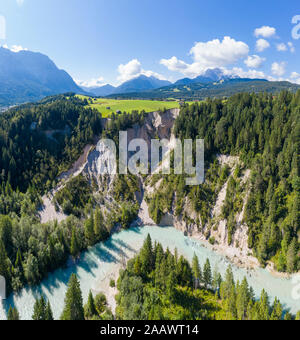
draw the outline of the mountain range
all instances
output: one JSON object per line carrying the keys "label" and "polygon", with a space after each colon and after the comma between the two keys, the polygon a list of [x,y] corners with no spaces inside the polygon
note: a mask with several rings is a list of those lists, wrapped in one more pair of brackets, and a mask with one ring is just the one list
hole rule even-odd
{"label": "mountain range", "polygon": [[164,80],[160,80],[152,76],[148,77],[144,75],[139,75],[141,76],[136,77],[121,84],[120,86],[116,87],[108,84],[103,86],[97,87],[82,87],[83,90],[94,95],[99,96],[106,96],[114,94],[120,94],[136,92],[140,92],[149,90],[153,90],[159,88],[167,86],[172,85],[172,83],[168,81]]}
{"label": "mountain range", "polygon": [[297,90],[300,86],[286,82],[270,82],[266,80],[256,79],[246,79],[225,75],[221,69],[209,69],[203,74],[195,78],[184,78],[177,81],[173,84],[168,81],[142,75],[129,80],[116,87],[108,84],[103,86],[95,87],[79,87],[67,72],[58,68],[50,58],[43,54],[29,51],[21,51],[17,53],[13,52],[6,48],[0,47],[0,108],[2,111],[6,107],[23,103],[39,101],[45,97],[69,92],[94,96],[143,99],[164,99],[169,98],[191,100],[199,100],[209,97],[216,97],[229,96],[238,92],[258,92],[262,91],[271,92],[277,92],[283,90]]}
{"label": "mountain range", "polygon": [[[295,93],[300,87],[300,86],[286,81],[281,81],[273,82],[261,79],[233,78],[235,79],[223,79],[217,82],[210,82],[202,83],[194,82],[184,85],[173,84],[169,86],[147,91],[124,94],[119,94],[116,96],[120,99],[146,99],[165,100],[168,98],[179,100],[193,101],[194,100],[203,100],[208,97],[213,98],[218,98],[229,97],[237,93],[245,92],[256,93],[260,92],[277,93],[283,90],[287,90]],[[115,95],[111,95],[108,97],[116,97]]]}
{"label": "mountain range", "polygon": [[83,93],[83,91],[74,81],[70,75],[66,71],[58,69],[56,65],[46,56],[42,54],[29,51],[21,51],[17,53],[13,52],[6,48],[0,47],[0,106],[7,106],[40,100],[46,96],[69,92]]}
{"label": "mountain range", "polygon": [[221,69],[215,68],[217,69],[209,69],[202,75],[192,79],[188,78],[181,79],[173,84],[166,80],[160,80],[154,77],[148,77],[144,75],[141,75],[125,82],[117,87],[112,86],[108,84],[103,86],[95,87],[82,87],[83,90],[91,94],[98,96],[107,96],[120,94],[124,94],[135,93],[152,90],[155,90],[159,88],[175,85],[187,85],[197,83],[209,83],[224,80],[231,79],[230,77],[225,75]]}

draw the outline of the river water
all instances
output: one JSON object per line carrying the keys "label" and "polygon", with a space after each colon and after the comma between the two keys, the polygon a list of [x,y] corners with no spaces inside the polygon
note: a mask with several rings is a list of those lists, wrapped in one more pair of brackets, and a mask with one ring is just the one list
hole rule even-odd
{"label": "river water", "polygon": [[[208,257],[214,269],[216,265],[220,273],[224,276],[226,269],[230,263],[221,255],[207,248],[200,242],[184,236],[183,233],[171,227],[142,227],[128,230],[115,234],[107,241],[99,244],[82,254],[80,259],[77,264],[58,270],[51,274],[38,287],[23,289],[18,295],[14,294],[0,304],[0,320],[3,320],[10,305],[17,307],[20,314],[21,319],[31,319],[35,299],[42,294],[50,301],[55,318],[59,318],[63,308],[66,289],[70,275],[74,272],[78,276],[83,294],[84,302],[86,302],[89,290],[98,292],[104,289],[104,281],[107,284],[108,279],[115,276],[120,267],[120,263],[124,264],[126,260],[132,257],[141,247],[148,233],[154,241],[158,241],[162,244],[164,248],[168,248],[172,251],[177,248],[179,254],[183,255],[191,261],[195,252],[199,258],[200,265],[203,266]],[[292,292],[295,287],[292,279],[287,279],[274,277],[266,270],[259,268],[255,270],[251,271],[232,265],[234,274],[236,280],[241,280],[246,276],[256,295],[259,296],[263,288],[268,292],[271,302],[276,296],[280,299],[285,308],[295,314],[300,308],[300,300],[293,299]]]}

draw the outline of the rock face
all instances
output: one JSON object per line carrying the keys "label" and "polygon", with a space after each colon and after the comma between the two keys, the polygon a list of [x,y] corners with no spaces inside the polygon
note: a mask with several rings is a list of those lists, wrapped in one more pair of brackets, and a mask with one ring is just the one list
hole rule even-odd
{"label": "rock face", "polygon": [[[220,155],[218,159],[221,166],[229,166],[231,170],[230,176],[218,194],[217,199],[211,213],[211,219],[210,223],[204,226],[201,225],[201,216],[194,211],[187,197],[183,204],[183,211],[180,216],[176,216],[174,212],[174,208],[161,219],[160,225],[165,226],[173,225],[177,229],[191,237],[197,238],[229,258],[238,265],[244,265],[252,267],[259,265],[257,259],[252,256],[252,252],[248,246],[248,229],[247,225],[243,223],[245,208],[247,203],[249,191],[248,184],[250,176],[250,170],[244,171],[241,181],[244,191],[243,207],[241,212],[236,215],[236,229],[233,235],[231,245],[229,242],[227,220],[222,219],[222,208],[225,202],[228,184],[239,162],[239,158],[230,156]],[[147,188],[150,195],[155,191],[159,191],[161,182],[157,182],[154,188],[149,187]],[[208,238],[214,240],[212,245],[208,242]]]}
{"label": "rock face", "polygon": [[[54,195],[66,185],[72,178],[82,174],[92,183],[96,183],[99,189],[105,196],[105,202],[113,202],[113,198],[111,192],[117,171],[115,155],[118,153],[111,152],[111,146],[110,146],[98,139],[94,145],[87,145],[84,149],[83,153],[73,165],[70,170],[61,174],[58,179],[59,183],[57,187],[43,197],[43,206],[40,212],[41,222],[45,223],[56,220],[61,221],[68,217],[60,211],[57,212],[52,202]],[[143,126],[136,125],[132,128],[127,130],[128,136],[128,145],[133,139],[140,138],[146,141],[149,151],[149,158],[151,155],[151,140],[158,136],[161,140],[171,135],[171,131],[176,118],[179,114],[179,109],[173,109],[163,113],[157,112],[149,113],[146,117]],[[147,203],[144,200],[144,184],[142,178],[140,178],[141,192],[137,198],[141,208],[139,215],[139,220],[136,224],[143,225],[155,225],[149,216]],[[107,118],[103,123],[108,124]]]}
{"label": "rock face", "polygon": [[96,147],[88,155],[86,164],[82,172],[90,181],[95,180],[97,183],[99,188],[103,188],[105,182],[109,192],[112,187],[114,179],[117,173],[116,152],[113,152],[111,146],[104,142],[99,141]]}
{"label": "rock face", "polygon": [[133,128],[127,130],[128,136],[128,144],[134,139],[139,138],[145,140],[147,144],[149,152],[149,160],[151,155],[151,140],[157,138],[161,139],[166,139],[170,140],[175,120],[179,114],[180,110],[178,109],[172,109],[163,113],[157,112],[149,113],[146,117],[143,126],[139,126],[137,123]]}
{"label": "rock face", "polygon": [[[239,163],[239,158],[230,156],[220,155],[218,158],[219,162],[222,167],[228,166],[232,171],[227,181],[218,193],[217,198],[211,213],[211,221],[209,225],[201,226],[201,217],[194,210],[187,196],[183,202],[183,213],[179,216],[175,216],[175,207],[161,219],[160,225],[165,226],[173,225],[174,227],[188,235],[199,239],[208,243],[208,238],[214,239],[214,248],[219,250],[227,256],[238,261],[249,263],[249,258],[254,264],[256,260],[251,257],[252,252],[248,247],[248,227],[243,222],[245,208],[248,197],[248,183],[250,176],[250,170],[244,171],[241,181],[244,191],[244,195],[243,210],[236,215],[237,226],[230,245],[228,243],[228,232],[227,221],[222,219],[222,210],[225,200],[229,181]],[[83,154],[70,171],[62,175],[63,182],[58,189],[62,188],[64,184],[74,176],[81,173],[89,180],[91,184],[96,183],[99,191],[104,195],[103,203],[105,208],[115,201],[112,192],[114,181],[117,174],[117,170],[115,153],[111,151],[111,147],[102,141],[99,141],[96,146],[87,146]],[[172,131],[176,117],[179,115],[179,109],[174,109],[163,113],[157,112],[149,113],[146,117],[143,125],[139,126],[138,124],[127,130],[128,140],[128,144],[134,139],[139,138],[147,142],[149,153],[149,160],[151,155],[151,140],[156,138],[168,140],[171,149],[175,138]],[[155,184],[151,185],[152,174],[146,178],[139,175],[140,188],[140,192],[135,195],[140,208],[135,225],[156,225],[149,215],[148,206],[144,196],[150,197],[154,193],[158,191],[163,183],[162,179],[155,181]],[[44,215],[43,223],[55,218],[55,211],[50,199],[46,197],[44,201],[49,213]],[[66,217],[57,213],[58,221]]]}

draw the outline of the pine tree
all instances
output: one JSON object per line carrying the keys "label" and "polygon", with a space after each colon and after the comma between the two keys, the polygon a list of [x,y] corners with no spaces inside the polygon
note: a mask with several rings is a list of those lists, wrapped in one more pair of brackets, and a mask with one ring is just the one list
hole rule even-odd
{"label": "pine tree", "polygon": [[94,298],[91,291],[89,292],[88,301],[84,308],[84,314],[86,319],[90,319],[95,315],[97,314],[96,308],[95,307]]}
{"label": "pine tree", "polygon": [[295,237],[288,248],[287,255],[287,270],[289,273],[293,273],[296,269],[297,259],[297,241]]}
{"label": "pine tree", "polygon": [[225,277],[225,281],[222,283],[221,296],[223,300],[226,300],[229,296],[232,290],[232,287],[236,287],[235,286],[234,278],[232,268],[230,265],[227,269]]}
{"label": "pine tree", "polygon": [[84,315],[83,302],[82,295],[79,282],[76,275],[72,274],[69,281],[68,286],[68,287],[65,298],[65,304],[63,312],[61,316],[61,320],[84,320]]}
{"label": "pine tree", "polygon": [[80,249],[77,238],[76,230],[73,226],[71,240],[70,251],[71,255],[75,258],[79,255]]}
{"label": "pine tree", "polygon": [[86,220],[85,225],[85,236],[87,243],[89,246],[93,246],[95,243],[94,225],[94,222],[93,213],[91,213],[91,217],[90,218]]}
{"label": "pine tree", "polygon": [[10,321],[16,321],[20,320],[19,313],[17,309],[12,307],[13,306],[10,306],[8,311],[7,320]]}
{"label": "pine tree", "polygon": [[261,297],[259,303],[259,319],[262,320],[269,320],[270,314],[270,310],[269,299],[268,295],[264,289],[261,294]]}
{"label": "pine tree", "polygon": [[8,295],[11,291],[10,280],[11,277],[9,267],[9,262],[10,262],[5,249],[3,242],[0,239],[0,275],[4,277],[6,281],[6,291]]}
{"label": "pine tree", "polygon": [[98,241],[102,239],[100,234],[101,226],[103,222],[102,214],[99,208],[97,207],[95,212],[94,225],[94,231],[95,239]]}
{"label": "pine tree", "polygon": [[95,236],[98,241],[102,241],[107,239],[109,235],[109,233],[104,223],[104,217],[102,212],[101,209],[97,208],[95,213],[94,224],[94,232]]}
{"label": "pine tree", "polygon": [[34,308],[34,312],[32,316],[32,319],[35,321],[45,321],[46,319],[46,302],[43,296],[41,298],[36,300],[35,303]]}
{"label": "pine tree", "polygon": [[218,269],[217,265],[214,270],[212,282],[212,289],[218,293],[220,289],[222,282],[222,277],[218,270]]}
{"label": "pine tree", "polygon": [[150,236],[149,233],[145,241],[142,249],[140,253],[140,261],[142,266],[141,271],[142,269],[142,274],[145,278],[148,274],[150,274],[154,267],[154,258],[152,245],[152,241]]}
{"label": "pine tree", "polygon": [[172,269],[168,277],[167,282],[166,288],[167,290],[167,296],[172,304],[175,298],[176,292],[176,279],[175,274],[173,270]]}
{"label": "pine tree", "polygon": [[21,271],[23,271],[23,268],[22,257],[20,249],[18,249],[15,263],[15,268],[17,268]]}
{"label": "pine tree", "polygon": [[204,266],[203,273],[203,278],[205,287],[207,290],[210,286],[211,288],[212,280],[212,274],[211,267],[209,259],[208,258]]}
{"label": "pine tree", "polygon": [[229,320],[230,319],[235,320],[237,319],[237,315],[236,300],[237,299],[235,287],[233,285],[231,289],[231,290],[227,299],[228,310],[230,314]]}
{"label": "pine tree", "polygon": [[272,312],[270,319],[271,320],[275,321],[278,320],[278,321],[282,320],[283,310],[282,306],[278,299],[276,297],[273,305]]}
{"label": "pine tree", "polygon": [[192,267],[193,275],[195,284],[195,288],[196,290],[199,286],[200,281],[201,283],[202,277],[201,269],[200,267],[198,258],[194,252],[194,256],[192,262]]}
{"label": "pine tree", "polygon": [[51,307],[50,302],[48,301],[45,312],[45,320],[48,321],[52,321],[54,320],[53,313]]}
{"label": "pine tree", "polygon": [[247,313],[247,309],[249,302],[249,288],[248,283],[246,278],[245,277],[241,285],[237,286],[236,290],[237,292],[236,302],[237,310],[237,316],[238,320],[245,320],[246,318]]}

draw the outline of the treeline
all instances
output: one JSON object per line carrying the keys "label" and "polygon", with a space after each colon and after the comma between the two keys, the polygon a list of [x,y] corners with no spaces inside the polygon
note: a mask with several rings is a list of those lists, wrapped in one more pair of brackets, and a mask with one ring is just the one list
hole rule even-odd
{"label": "treeline", "polygon": [[[262,264],[266,264],[268,260],[273,260],[278,271],[296,272],[300,269],[299,253],[300,249],[299,237],[300,227],[300,185],[299,168],[300,128],[300,90],[295,94],[288,92],[282,92],[276,96],[269,94],[238,94],[226,100],[210,100],[184,107],[175,123],[175,135],[180,138],[204,138],[206,158],[208,162],[214,154],[228,154],[240,156],[246,167],[251,169],[251,190],[245,213],[245,221],[249,228],[249,245]],[[231,192],[233,193],[236,186],[231,182]],[[230,212],[223,212],[229,217]],[[200,197],[199,204],[204,199]],[[233,201],[230,207],[234,207]],[[236,228],[232,224],[231,229]]]}
{"label": "treeline", "polygon": [[[289,83],[284,81],[280,82],[271,82],[263,80],[243,79],[231,79],[229,80],[221,81],[217,83],[213,82],[207,83],[203,83],[175,84],[161,88],[142,92],[119,94],[117,96],[118,99],[133,99],[156,100],[166,100],[166,98],[171,98],[173,99],[190,101],[197,100],[204,100],[207,98],[225,98],[243,92],[253,92],[257,93],[262,92],[266,92],[276,94],[284,90],[295,92],[299,89],[299,85]],[[109,98],[116,98],[115,95],[110,95]]]}
{"label": "treeline", "polygon": [[92,142],[95,135],[99,135],[102,129],[101,124],[101,116],[97,110],[93,110],[85,107],[78,97],[70,95],[70,97],[62,96],[50,98],[39,104],[25,105],[15,109],[8,111],[0,116],[0,183],[4,183],[8,182],[15,191],[18,187],[24,193],[30,185],[34,187],[40,192],[51,189],[53,182],[61,171],[67,169],[80,155],[84,146]]}
{"label": "treeline", "polygon": [[[276,299],[271,306],[267,293],[263,291],[259,300],[255,300],[254,292],[247,282],[246,278],[241,282],[235,282],[231,267],[228,267],[224,281],[217,270],[213,270],[208,259],[202,269],[199,265],[198,257],[194,255],[192,267],[184,257],[179,257],[176,250],[174,256],[167,248],[165,252],[159,243],[152,244],[149,234],[138,256],[128,262],[127,267],[124,271],[120,271],[120,276],[118,283],[119,294],[116,298],[117,303],[116,318],[122,320],[248,320],[290,320],[294,319],[288,312],[284,313],[281,303]],[[300,311],[295,319],[300,320]]]}
{"label": "treeline", "polygon": [[6,280],[7,290],[8,294],[13,291],[17,292],[26,285],[36,285],[49,273],[60,267],[65,265],[70,255],[76,259],[82,251],[86,250],[88,246],[92,246],[101,241],[106,240],[109,236],[112,226],[116,223],[110,215],[104,217],[102,211],[97,207],[94,211],[92,207],[89,214],[85,219],[79,219],[73,216],[60,223],[54,222],[48,223],[43,225],[26,215],[20,219],[13,219],[8,216],[0,215],[0,273]]}

